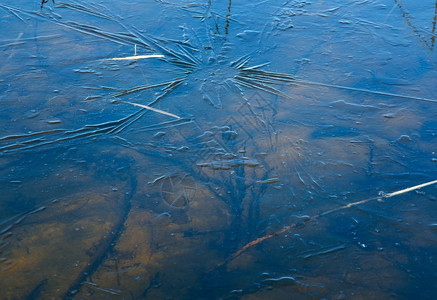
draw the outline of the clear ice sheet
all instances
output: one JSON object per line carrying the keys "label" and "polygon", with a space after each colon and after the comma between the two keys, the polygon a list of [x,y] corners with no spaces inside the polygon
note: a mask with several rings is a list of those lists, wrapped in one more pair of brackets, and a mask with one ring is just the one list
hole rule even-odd
{"label": "clear ice sheet", "polygon": [[320,298],[335,299],[402,298],[421,297],[431,299],[436,291],[436,186],[432,185],[388,198],[383,195],[437,179],[436,164],[437,103],[435,38],[437,3],[430,1],[250,1],[96,1],[28,1],[0,4],[0,185],[2,189],[0,217],[0,289],[5,299],[86,298],[143,299],[297,299]]}

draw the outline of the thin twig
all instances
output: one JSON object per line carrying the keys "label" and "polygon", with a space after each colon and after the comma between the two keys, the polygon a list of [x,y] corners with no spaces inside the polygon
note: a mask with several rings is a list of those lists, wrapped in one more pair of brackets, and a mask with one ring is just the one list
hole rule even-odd
{"label": "thin twig", "polygon": [[[430,185],[436,184],[437,180],[436,180],[418,185],[397,191],[390,193],[384,194],[378,197],[374,197],[359,201],[347,204],[319,214],[309,218],[305,220],[307,222],[312,221],[322,216],[328,215],[338,211],[346,209],[369,202],[375,200],[382,198],[390,198],[402,194],[416,190]],[[278,231],[264,236],[256,239],[250,242],[245,245],[231,256],[219,266],[223,265],[233,260],[250,248],[268,239],[278,236],[299,225],[299,223],[295,223],[284,227]]]}

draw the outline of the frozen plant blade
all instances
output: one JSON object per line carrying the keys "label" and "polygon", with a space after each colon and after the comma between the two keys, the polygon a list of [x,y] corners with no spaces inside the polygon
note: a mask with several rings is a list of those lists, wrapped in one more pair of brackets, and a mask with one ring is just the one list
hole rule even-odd
{"label": "frozen plant blade", "polygon": [[108,20],[112,20],[112,18],[111,17],[107,15],[97,11],[98,10],[93,10],[85,6],[78,3],[67,3],[61,2],[56,6],[59,8],[65,8],[78,11],[87,14],[94,16],[103,18]]}
{"label": "frozen plant blade", "polygon": [[149,106],[136,103],[129,102],[125,101],[122,101],[120,102],[128,104],[143,108],[159,113],[169,116],[179,119],[182,118],[178,116],[171,113],[166,112],[159,109],[154,108]]}
{"label": "frozen plant blade", "polygon": [[171,82],[165,82],[157,84],[147,85],[139,86],[129,89],[123,91],[114,95],[113,97],[120,97],[128,94],[133,93],[140,91],[157,87],[166,86],[167,86],[173,83],[173,81]]}
{"label": "frozen plant blade", "polygon": [[235,76],[234,81],[237,85],[245,86],[246,87],[253,88],[264,91],[268,93],[272,94],[288,99],[293,100],[292,98],[285,94],[274,88],[261,83],[262,82],[257,82],[253,80],[248,79],[241,76]]}
{"label": "frozen plant blade", "polygon": [[99,61],[114,61],[131,60],[147,59],[152,58],[164,58],[164,55],[161,55],[156,54],[152,55],[138,55],[134,56],[120,57],[106,59],[102,59]]}
{"label": "frozen plant blade", "polygon": [[296,78],[294,82],[297,84],[303,84],[328,87],[328,88],[332,88],[361,92],[383,96],[398,98],[413,100],[426,102],[437,103],[437,99],[431,99],[425,98],[406,95],[391,93],[387,92],[375,91],[366,89],[343,86],[332,84],[327,84],[323,83],[304,80]]}

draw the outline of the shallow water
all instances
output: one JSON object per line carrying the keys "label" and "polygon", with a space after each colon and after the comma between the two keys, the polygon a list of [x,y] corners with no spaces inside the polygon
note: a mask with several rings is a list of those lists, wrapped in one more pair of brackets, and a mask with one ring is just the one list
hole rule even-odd
{"label": "shallow water", "polygon": [[0,5],[0,127],[0,283],[1,299],[274,299],[358,299],[417,298],[430,299],[437,291],[437,255],[436,184],[395,194],[388,194],[437,179],[437,104],[435,39],[437,2],[405,0],[357,1],[167,1],[41,2],[24,0]]}

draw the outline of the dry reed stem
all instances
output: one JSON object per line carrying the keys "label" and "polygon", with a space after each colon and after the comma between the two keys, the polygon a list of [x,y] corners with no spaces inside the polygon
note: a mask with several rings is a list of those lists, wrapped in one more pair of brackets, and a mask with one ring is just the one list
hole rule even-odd
{"label": "dry reed stem", "polygon": [[152,58],[162,58],[166,57],[164,55],[154,54],[152,55],[138,55],[123,57],[110,58],[106,59],[102,59],[99,61],[114,61],[131,60],[147,59]]}
{"label": "dry reed stem", "polygon": [[432,181],[418,185],[408,188],[398,191],[386,194],[385,196],[384,194],[384,198],[388,198],[399,195],[405,193],[431,185],[437,183],[437,180],[433,180],[435,181]]}
{"label": "dry reed stem", "polygon": [[[390,193],[384,194],[381,196],[370,198],[363,200],[347,204],[319,214],[312,217],[305,221],[308,222],[314,220],[318,218],[338,211],[356,206],[362,204],[375,200],[382,198],[389,198],[416,190],[437,183],[437,180],[432,181],[404,189]],[[250,248],[266,240],[282,234],[298,225],[298,222],[290,225],[286,226],[280,230],[275,232],[256,239],[248,243],[235,253],[228,259],[223,263],[218,266],[220,266],[228,262],[233,260]]]}
{"label": "dry reed stem", "polygon": [[136,106],[143,108],[162,114],[173,117],[178,119],[182,118],[178,116],[177,115],[154,108],[146,105],[135,103],[124,101],[120,101],[120,102]]}

